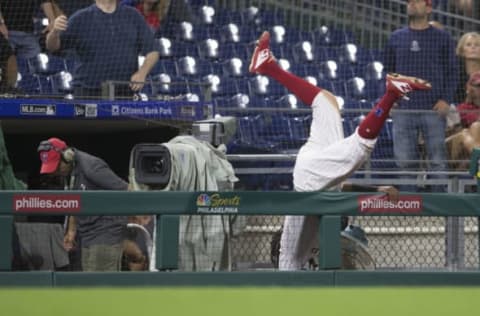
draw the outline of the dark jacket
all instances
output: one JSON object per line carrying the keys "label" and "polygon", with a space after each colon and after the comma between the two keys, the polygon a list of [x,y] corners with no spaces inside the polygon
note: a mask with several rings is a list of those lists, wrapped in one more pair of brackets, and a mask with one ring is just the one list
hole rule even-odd
{"label": "dark jacket", "polygon": [[393,32],[385,49],[384,54],[384,65],[386,72],[395,72],[403,75],[414,76],[430,81],[432,89],[428,91],[415,91],[409,94],[409,101],[400,101],[400,106],[404,109],[420,109],[431,110],[437,101],[441,99],[450,104],[454,102],[455,91],[458,84],[458,60],[455,54],[455,44],[450,35],[446,32],[431,26],[423,30],[417,30],[406,27]]}
{"label": "dark jacket", "polygon": [[[105,161],[82,151],[75,149],[74,166],[71,174],[72,180],[70,180],[72,184],[70,190],[128,190],[128,184],[114,173],[110,168]],[[81,241],[82,247],[87,247],[95,244],[105,244],[110,245],[119,243],[123,240],[126,228],[127,218],[122,216],[77,216],[77,228]]]}

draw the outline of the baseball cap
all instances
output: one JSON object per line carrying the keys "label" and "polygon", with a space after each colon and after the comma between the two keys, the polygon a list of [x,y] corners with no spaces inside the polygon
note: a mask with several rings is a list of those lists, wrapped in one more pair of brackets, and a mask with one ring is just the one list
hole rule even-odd
{"label": "baseball cap", "polygon": [[470,76],[468,83],[472,85],[480,85],[480,71],[479,71],[472,73]]}
{"label": "baseball cap", "polygon": [[41,174],[47,174],[55,172],[61,159],[61,152],[68,147],[65,142],[58,138],[53,137],[47,140],[48,141],[43,141],[39,144],[38,151],[40,155],[40,159],[42,163],[40,171]]}

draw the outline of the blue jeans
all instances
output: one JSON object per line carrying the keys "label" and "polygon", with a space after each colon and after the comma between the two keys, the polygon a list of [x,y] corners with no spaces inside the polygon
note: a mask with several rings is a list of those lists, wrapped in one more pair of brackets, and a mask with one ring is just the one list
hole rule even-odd
{"label": "blue jeans", "polygon": [[26,59],[33,58],[41,52],[41,48],[39,42],[39,38],[32,34],[20,31],[9,30],[9,39],[10,44],[14,50],[17,57]]}
{"label": "blue jeans", "polygon": [[[420,166],[418,162],[420,158],[418,150],[418,136],[421,132],[424,138],[426,151],[429,162],[427,165],[429,171],[447,171],[447,161],[445,145],[445,134],[446,120],[433,111],[428,113],[408,113],[396,111],[392,113],[393,123],[393,134],[394,154],[399,168],[406,171],[419,170]],[[406,191],[417,191],[416,186],[412,185],[401,186],[399,190]],[[446,186],[432,186],[432,191],[439,192],[445,192]],[[446,179],[446,176],[435,175],[429,178]],[[406,179],[412,179],[412,176],[405,176]],[[406,161],[407,160],[416,160],[416,162]]]}

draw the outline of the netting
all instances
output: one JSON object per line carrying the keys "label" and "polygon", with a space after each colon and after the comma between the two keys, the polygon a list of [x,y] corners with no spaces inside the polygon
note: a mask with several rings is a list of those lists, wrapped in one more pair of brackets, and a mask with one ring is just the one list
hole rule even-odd
{"label": "netting", "polygon": [[[136,100],[161,100],[184,99],[192,101],[212,101],[218,114],[238,116],[238,135],[230,147],[230,152],[265,152],[276,153],[295,152],[308,138],[311,119],[310,110],[284,87],[268,77],[249,74],[247,70],[256,40],[263,30],[269,30],[272,35],[271,49],[283,68],[335,94],[343,111],[344,135],[350,135],[361,120],[384,92],[385,62],[391,56],[385,56],[385,48],[391,32],[407,23],[405,2],[390,1],[371,8],[369,4],[358,3],[358,13],[352,13],[347,1],[336,3],[315,4],[305,0],[304,7],[315,9],[316,15],[287,3],[276,5],[267,1],[259,1],[257,6],[243,7],[235,10],[210,1],[192,1],[182,2],[160,1],[148,11],[150,1],[132,1],[120,1],[114,13],[99,15],[94,13],[111,11],[112,7],[99,8],[85,0],[72,4],[67,1],[41,2],[31,6],[14,1],[4,1],[1,8],[10,34],[10,43],[16,41],[15,29],[35,36],[28,39],[29,46],[16,45],[18,76],[15,92],[21,95],[37,95],[74,98],[87,97],[131,98],[136,93]],[[426,147],[430,141],[425,129],[415,128],[416,137],[404,156],[394,153],[393,138],[393,122],[388,121],[379,138],[379,144],[373,153],[370,168],[381,169],[403,168],[414,170],[446,170],[446,162],[431,166],[429,160],[439,160]],[[412,72],[418,75],[427,74],[431,81],[437,79],[427,70],[450,62],[446,52],[437,61],[431,53],[433,67],[420,59],[414,64],[389,70]],[[68,27],[57,26],[60,42],[59,49],[46,41],[45,28],[53,28],[52,19],[63,14],[68,18]],[[436,51],[437,41],[432,39],[413,47],[429,52]],[[444,20],[444,27],[458,38],[461,25]],[[373,46],[366,34],[373,35],[376,30],[380,34],[382,47]],[[369,15],[373,11],[379,21],[365,21],[365,26],[353,24]],[[442,4],[435,7],[434,17],[441,21],[443,10],[451,6]],[[404,163],[399,165],[398,160],[424,160],[423,164]],[[152,54],[159,54],[160,60],[151,64]],[[409,109],[409,102],[402,102],[402,109]],[[136,87],[132,90],[132,81],[142,81]],[[469,28],[476,27],[475,23],[467,19]],[[428,105],[420,110],[430,112],[432,107]],[[336,19],[332,20],[325,16],[328,11]],[[449,156],[441,154],[440,160],[445,161]],[[466,156],[456,156],[451,159],[462,160]],[[294,13],[299,13],[298,19],[294,19]],[[447,85],[444,89],[456,89]]]}
{"label": "netting", "polygon": [[[113,97],[131,99],[134,93],[130,88],[132,77],[144,63],[149,53],[155,51],[160,57],[142,80],[144,85],[137,93],[137,100],[183,100],[212,102],[217,114],[237,116],[237,134],[228,147],[231,154],[295,154],[308,137],[312,118],[310,108],[271,78],[250,74],[247,70],[256,40],[264,29],[272,33],[271,48],[281,67],[335,94],[341,107],[345,136],[353,133],[355,128],[383,93],[385,88],[384,48],[393,30],[406,24],[405,1],[377,1],[374,7],[370,1],[304,1],[302,6],[289,1],[279,1],[284,7],[269,1],[255,1],[256,6],[246,7],[231,3],[225,8],[211,1],[168,1],[160,23],[152,30],[139,14],[133,14],[137,0],[119,4],[130,7],[127,14],[109,24],[96,25],[87,15],[76,24],[69,20],[71,31],[82,29],[84,40],[98,50],[98,56],[77,41],[78,32],[65,38],[69,46],[51,53],[46,47],[44,29],[50,24],[41,5],[19,7],[23,2],[13,0],[0,2],[0,8],[8,30],[10,43],[15,39],[13,19],[21,17],[31,28],[19,30],[34,35],[33,42],[38,44],[40,51],[16,49],[18,72],[16,83],[8,92],[20,97],[93,98]],[[369,238],[371,253],[379,268],[436,268],[445,266],[446,258],[445,219],[370,218],[358,220]],[[251,217],[240,235],[233,237],[233,263],[238,269],[260,266],[270,266],[270,237],[282,226],[282,218]],[[263,167],[263,174],[242,174],[241,188],[266,190],[279,189],[292,190],[291,169],[294,161],[254,162],[235,163],[236,168]],[[362,170],[399,170],[398,158],[394,153],[393,127],[396,120],[392,117],[386,121],[370,160]],[[436,11],[435,16],[456,39],[465,32],[479,30],[478,21]],[[465,267],[473,267],[478,264],[477,241],[478,228],[473,218],[465,221]],[[431,169],[423,132],[418,134],[413,144],[415,165],[407,165],[405,169],[417,171]],[[55,1],[69,19],[91,1]],[[89,81],[83,78],[82,65],[94,63],[91,67]],[[459,169],[465,171],[465,155],[451,157],[464,163]],[[421,182],[425,174],[415,174],[412,182]],[[449,165],[442,165],[438,172],[452,171]],[[423,71],[427,65],[420,63],[411,66]],[[269,174],[274,168],[284,168],[280,174]],[[443,2],[435,10],[447,9],[450,5]],[[134,29],[142,30],[144,36],[132,35]],[[431,50],[436,42],[430,41],[424,49]],[[16,3],[15,10],[8,10],[6,5]],[[53,7],[54,16],[62,13]],[[395,176],[390,183],[400,183]],[[446,57],[437,63],[447,63]],[[412,43],[411,49],[419,48]]]}

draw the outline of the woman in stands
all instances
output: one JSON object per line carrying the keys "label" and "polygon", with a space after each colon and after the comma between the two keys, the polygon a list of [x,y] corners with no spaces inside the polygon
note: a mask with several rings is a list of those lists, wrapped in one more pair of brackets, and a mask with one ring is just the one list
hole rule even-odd
{"label": "woman in stands", "polygon": [[464,101],[466,96],[465,82],[466,82],[471,74],[477,71],[480,71],[480,34],[475,32],[468,32],[463,35],[458,42],[456,50],[456,53],[460,60],[461,65],[460,72],[459,85],[456,92],[456,102],[460,103]]}
{"label": "woman in stands", "polygon": [[468,166],[459,161],[464,160],[468,160],[473,149],[480,146],[480,70],[471,74],[465,88],[466,94],[466,98],[464,103],[460,104],[457,108],[460,113],[461,122],[463,129],[446,139],[447,146],[449,150],[450,158],[453,162],[452,167],[456,169],[464,169]]}

